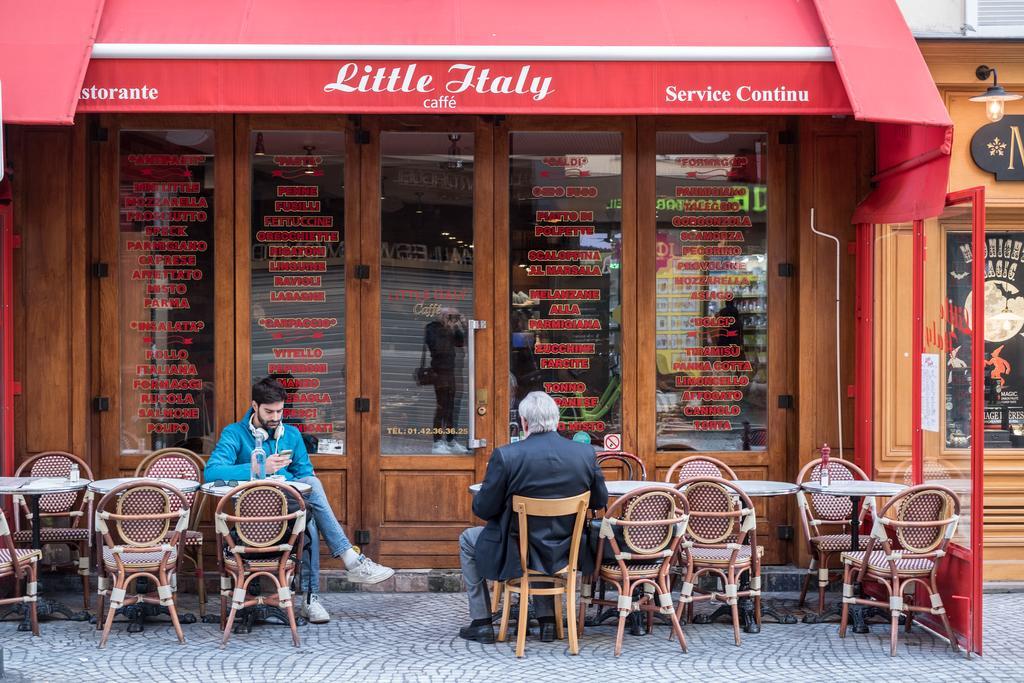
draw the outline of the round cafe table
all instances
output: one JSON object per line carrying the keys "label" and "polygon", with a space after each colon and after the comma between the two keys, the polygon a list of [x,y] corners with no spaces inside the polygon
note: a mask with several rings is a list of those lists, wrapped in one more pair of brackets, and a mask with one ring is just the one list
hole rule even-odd
{"label": "round cafe table", "polygon": [[[286,613],[278,607],[267,605],[256,605],[239,611],[233,630],[235,634],[250,633],[256,622],[266,622],[270,619],[275,619],[280,625],[288,625],[289,621]],[[203,493],[217,498],[223,498],[239,485],[250,483],[248,481],[208,482],[199,487]],[[269,479],[267,481],[289,485],[301,495],[308,493],[313,488],[309,484],[295,480]],[[301,594],[302,557],[298,560],[295,576],[300,589],[296,593]],[[250,584],[250,595],[260,595],[259,577]],[[309,550],[312,541],[309,525],[312,521],[311,515],[307,520],[306,535],[306,545]],[[305,618],[301,617],[296,609],[296,625],[303,625],[307,623]],[[207,615],[210,622],[219,622],[219,617]]]}
{"label": "round cafe table", "polygon": [[[859,521],[862,502],[865,497],[892,497],[908,487],[901,484],[868,480],[833,480],[828,486],[823,486],[820,481],[809,481],[801,484],[801,488],[806,492],[817,495],[825,495],[850,498],[852,502],[850,524],[850,552],[856,552],[859,548]],[[869,633],[866,619],[873,615],[862,606],[856,605],[850,611],[854,633]],[[804,617],[805,623],[818,623],[830,617],[837,616],[841,613],[841,602],[838,608],[834,607],[820,615],[809,613]],[[855,588],[855,592],[860,595],[859,583]]]}
{"label": "round cafe table", "polygon": [[[76,492],[86,488],[90,481],[85,478],[73,482],[66,478],[42,477],[1,477],[0,482],[0,495],[13,495],[22,496],[27,499],[33,522],[32,527],[32,548],[42,552],[42,544],[40,536],[40,499],[43,495]],[[91,615],[86,611],[74,612],[62,603],[43,597],[43,585],[41,574],[37,581],[37,611],[39,619],[59,614],[73,621],[87,621]],[[23,621],[18,627],[18,631],[30,631],[29,613],[24,604],[19,604],[5,614],[15,612],[23,615]]]}
{"label": "round cafe table", "polygon": [[200,483],[194,480],[186,479],[164,478],[127,477],[95,480],[88,484],[88,490],[101,495],[105,495],[118,486],[123,484],[142,481],[147,479],[157,481],[163,483],[172,487],[184,494],[195,492],[200,488]]}

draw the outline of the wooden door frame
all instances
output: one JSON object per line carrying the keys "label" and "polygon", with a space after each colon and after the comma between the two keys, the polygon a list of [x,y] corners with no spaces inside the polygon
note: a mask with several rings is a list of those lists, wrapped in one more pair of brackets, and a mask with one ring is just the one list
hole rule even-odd
{"label": "wooden door frame", "polygon": [[[455,503],[465,510],[464,518],[452,523],[405,523],[389,525],[385,517],[385,477],[387,472],[413,472],[443,476],[470,473],[469,479],[479,481],[495,443],[494,422],[493,340],[496,336],[494,306],[494,240],[492,223],[493,151],[493,124],[487,117],[455,115],[362,116],[360,123],[369,140],[360,146],[361,162],[360,192],[362,199],[360,220],[362,247],[360,264],[369,265],[370,277],[361,281],[361,320],[370,322],[361,326],[363,338],[361,358],[362,372],[361,396],[369,398],[371,410],[362,414],[363,492],[363,520],[372,540],[364,549],[388,562],[408,567],[453,567],[458,553],[456,540],[463,529],[474,522],[469,510],[469,491],[456,492],[466,498]],[[444,132],[472,131],[474,135],[474,317],[487,321],[488,328],[477,332],[476,373],[477,397],[488,396],[483,416],[473,411],[477,438],[486,439],[486,446],[466,455],[385,455],[381,453],[381,326],[381,223],[380,218],[381,132]],[[393,545],[416,541],[418,555],[388,552]],[[423,496],[435,495],[434,491],[422,491]]]}
{"label": "wooden door frame", "polygon": [[99,126],[109,131],[107,141],[100,146],[98,157],[99,175],[96,184],[98,194],[97,261],[108,264],[107,277],[95,279],[97,348],[104,350],[96,358],[95,395],[110,397],[110,409],[99,414],[97,425],[101,456],[95,474],[100,477],[109,478],[132,473],[143,456],[121,456],[121,342],[122,322],[119,308],[120,286],[120,260],[118,232],[120,211],[119,190],[120,131],[128,130],[211,129],[215,135],[214,169],[215,188],[224,188],[215,194],[213,237],[215,251],[214,286],[214,356],[215,436],[226,425],[236,420],[234,407],[234,286],[232,281],[235,258],[232,248],[234,197],[230,191],[234,152],[234,137],[231,117],[222,115],[110,115],[99,116]]}
{"label": "wooden door frame", "polygon": [[[360,154],[352,119],[338,115],[292,115],[255,114],[235,116],[234,188],[235,195],[234,232],[234,250],[237,255],[234,274],[235,294],[234,322],[235,326],[235,375],[237,379],[235,391],[236,420],[240,419],[251,403],[251,303],[251,208],[252,170],[250,148],[251,133],[257,131],[310,131],[341,132],[345,135],[344,196],[345,307],[340,313],[345,322],[345,454],[309,454],[315,470],[343,472],[342,493],[345,503],[343,510],[338,500],[330,500],[336,515],[349,533],[361,525],[362,464],[358,447],[362,422],[354,411],[352,398],[358,395],[362,380],[360,359],[362,335],[359,291],[361,281],[354,276],[360,253],[359,204]],[[321,553],[323,567],[331,564],[326,553]]]}
{"label": "wooden door frame", "polygon": [[[621,134],[621,184],[622,204],[620,225],[622,238],[620,301],[622,314],[621,331],[622,394],[620,400],[623,427],[622,450],[636,452],[638,443],[635,422],[629,418],[635,413],[637,397],[636,334],[636,274],[637,252],[636,243],[637,215],[635,202],[637,175],[636,160],[637,116],[591,116],[583,117],[537,116],[512,116],[499,122],[495,130],[495,172],[494,213],[495,273],[494,283],[495,303],[495,376],[508,372],[511,353],[511,304],[509,258],[510,250],[509,183],[510,134],[514,132],[612,132]],[[500,445],[509,441],[508,420],[511,398],[504,383],[497,393],[494,408],[495,414],[507,417],[495,423],[496,437]]]}
{"label": "wooden door frame", "polygon": [[[793,411],[781,408],[773,398],[781,394],[795,395],[792,351],[786,340],[792,333],[793,280],[779,277],[779,264],[793,262],[793,240],[788,218],[787,161],[791,152],[779,142],[779,136],[788,126],[784,117],[657,116],[640,118],[638,141],[638,198],[639,226],[656,226],[656,135],[660,132],[696,132],[765,133],[768,145],[767,170],[768,204],[767,231],[767,298],[770,303],[768,339],[768,386],[765,394],[769,445],[765,451],[656,451],[656,379],[653,363],[648,362],[655,354],[656,285],[653,277],[640,277],[637,290],[637,312],[638,366],[644,370],[638,378],[638,398],[634,415],[638,426],[640,454],[644,459],[652,479],[661,479],[673,462],[690,455],[708,455],[722,460],[731,466],[763,467],[768,474],[765,478],[788,479],[788,455]],[[639,229],[638,250],[648,261],[639,263],[638,269],[645,273],[655,271],[656,231]],[[759,520],[764,527],[769,513],[774,520],[786,523],[790,511],[786,497],[758,501]],[[775,545],[779,556],[770,562],[786,562],[788,544],[778,544],[773,533],[765,536]]]}

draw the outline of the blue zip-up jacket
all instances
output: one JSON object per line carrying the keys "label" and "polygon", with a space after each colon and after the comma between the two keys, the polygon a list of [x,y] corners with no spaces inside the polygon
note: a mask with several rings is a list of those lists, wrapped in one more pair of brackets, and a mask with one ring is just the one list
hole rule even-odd
{"label": "blue zip-up jacket", "polygon": [[[255,440],[248,426],[254,411],[250,408],[239,422],[228,425],[222,432],[217,444],[210,456],[204,470],[204,481],[209,482],[220,480],[248,481],[251,477],[251,454],[255,446]],[[295,426],[285,425],[283,436],[279,440],[271,439],[263,443],[263,448],[269,456],[284,450],[293,450],[291,464],[286,468],[274,473],[282,475],[289,480],[313,476],[314,470],[300,432]]]}

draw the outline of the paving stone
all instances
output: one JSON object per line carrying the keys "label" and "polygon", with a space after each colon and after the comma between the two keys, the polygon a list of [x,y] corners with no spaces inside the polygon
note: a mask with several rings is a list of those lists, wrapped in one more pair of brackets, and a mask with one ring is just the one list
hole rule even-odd
{"label": "paving stone", "polygon": [[[115,623],[107,649],[97,650],[99,634],[91,624],[55,620],[42,622],[40,639],[17,631],[15,622],[0,622],[0,646],[4,647],[5,680],[88,683],[106,681],[143,681],[147,683],[196,680],[252,683],[258,681],[540,681],[597,680],[718,681],[737,683],[768,680],[865,682],[894,681],[1024,681],[1020,643],[1020,615],[1024,609],[1024,593],[1005,593],[985,595],[985,657],[955,655],[944,642],[916,626],[909,635],[901,632],[897,657],[888,657],[888,624],[872,624],[870,634],[839,638],[837,624],[764,624],[761,634],[744,634],[741,647],[734,646],[729,624],[683,625],[690,649],[685,655],[669,637],[669,627],[657,623],[651,636],[625,636],[622,657],[614,658],[614,623],[585,629],[578,658],[569,655],[566,642],[542,643],[530,636],[522,661],[514,656],[514,641],[486,646],[461,640],[456,633],[469,619],[464,593],[327,593],[320,596],[333,618],[329,624],[300,626],[301,648],[292,648],[287,627],[260,623],[248,634],[235,634],[221,651],[217,624],[185,624],[186,644],[179,646],[165,617],[148,621],[144,633],[128,634],[124,623]],[[182,611],[195,611],[194,597],[182,594]],[[428,576],[450,586],[451,576]],[[217,613],[216,597],[210,597],[210,613]]]}

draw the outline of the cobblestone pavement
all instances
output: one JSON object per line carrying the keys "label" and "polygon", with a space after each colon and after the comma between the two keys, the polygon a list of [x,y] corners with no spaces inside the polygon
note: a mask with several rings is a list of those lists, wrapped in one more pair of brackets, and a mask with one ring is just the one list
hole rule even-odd
{"label": "cobblestone pavement", "polygon": [[898,657],[888,657],[888,625],[873,623],[871,635],[849,635],[839,640],[837,624],[789,625],[765,624],[761,634],[744,635],[742,647],[734,647],[729,624],[683,626],[690,646],[686,655],[668,638],[669,626],[656,625],[653,636],[626,636],[622,657],[613,657],[614,628],[610,625],[587,628],[579,657],[569,656],[565,641],[546,644],[528,638],[525,658],[517,662],[511,643],[484,645],[459,640],[457,627],[468,622],[465,594],[412,593],[404,594],[323,594],[333,619],[329,625],[300,627],[302,648],[291,648],[286,626],[258,625],[251,633],[234,635],[225,650],[219,649],[217,625],[185,625],[187,644],[178,645],[169,623],[149,622],[143,634],[127,634],[125,624],[115,624],[107,650],[97,650],[98,634],[90,624],[44,621],[40,639],[16,631],[14,622],[0,623],[0,643],[4,647],[7,681],[228,681],[532,681],[607,680],[624,675],[636,680],[819,681],[1024,681],[1024,653],[1021,648],[1020,617],[1024,607],[1024,593],[986,595],[985,657],[954,656],[944,643],[916,627],[910,635],[901,632]]}

